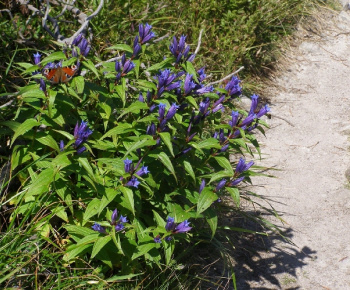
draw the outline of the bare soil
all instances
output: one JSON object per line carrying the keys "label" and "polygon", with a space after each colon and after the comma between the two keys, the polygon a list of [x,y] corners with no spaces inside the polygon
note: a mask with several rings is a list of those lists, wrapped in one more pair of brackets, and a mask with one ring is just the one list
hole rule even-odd
{"label": "bare soil", "polygon": [[350,198],[349,183],[345,174],[350,165],[349,145],[350,125],[350,11],[333,12],[324,10],[318,21],[319,29],[299,29],[296,37],[300,40],[294,42],[285,53],[285,59],[277,76],[273,81],[275,87],[270,89],[272,114],[271,120],[267,120],[271,128],[266,132],[266,138],[261,135],[263,158],[257,165],[280,169],[271,173],[277,178],[254,177],[252,190],[270,200],[285,222],[281,226],[285,229],[284,233],[294,244],[289,244],[275,236],[255,242],[260,245],[260,250],[238,257],[235,269],[238,289],[336,289],[345,290],[350,289]]}

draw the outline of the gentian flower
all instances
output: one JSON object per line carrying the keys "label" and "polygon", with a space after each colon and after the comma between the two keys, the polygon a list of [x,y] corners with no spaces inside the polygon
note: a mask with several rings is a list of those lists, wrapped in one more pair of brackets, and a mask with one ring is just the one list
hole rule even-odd
{"label": "gentian flower", "polygon": [[149,173],[150,171],[148,170],[148,166],[142,166],[141,169],[136,172],[136,175],[140,176],[140,177],[144,175]]}
{"label": "gentian flower", "polygon": [[205,179],[202,179],[201,184],[199,188],[199,193],[201,193],[204,188],[206,184]]}
{"label": "gentian flower", "polygon": [[94,223],[93,227],[92,225],[92,229],[95,231],[99,231],[97,232],[102,233],[105,234],[106,233],[106,229],[104,227],[97,223]]}
{"label": "gentian flower", "polygon": [[132,161],[127,158],[123,161],[124,163],[124,169],[126,173],[129,173],[133,170]]}
{"label": "gentian flower", "polygon": [[168,216],[166,225],[165,227],[166,231],[173,231],[175,229],[176,225],[174,221],[175,221],[175,219],[171,217],[169,217]]}
{"label": "gentian flower", "polygon": [[192,76],[191,74],[187,74],[185,78],[184,87],[184,91],[185,95],[188,95],[196,86],[196,85],[192,80]]}
{"label": "gentian flower", "polygon": [[245,126],[249,126],[254,120],[255,119],[257,118],[257,115],[253,114],[255,115],[249,115],[244,119],[240,125],[242,129]]}
{"label": "gentian flower", "polygon": [[234,186],[238,184],[244,180],[246,178],[243,176],[241,177],[240,177],[234,180],[227,185],[229,186]]}
{"label": "gentian flower", "polygon": [[226,179],[222,179],[217,185],[215,191],[218,191],[224,187],[226,183]]}
{"label": "gentian flower", "polygon": [[135,65],[131,60],[126,60],[126,58],[125,54],[123,54],[121,60],[122,61],[116,61],[115,65],[115,69],[117,73],[116,78],[117,81],[128,73],[133,69],[134,69]]}
{"label": "gentian flower", "polygon": [[166,120],[170,120],[175,114],[177,110],[180,106],[178,105],[175,104],[177,103],[173,103],[167,113],[167,114],[165,118]]}
{"label": "gentian flower", "polygon": [[241,82],[237,77],[233,76],[230,81],[229,81],[225,87],[225,90],[228,91],[228,95],[231,96],[235,95],[237,96],[241,95],[242,91],[242,89],[239,84]]}
{"label": "gentian flower", "polygon": [[140,183],[136,177],[134,176],[132,176],[130,180],[124,185],[133,187],[138,188],[138,186]]}
{"label": "gentian flower", "polygon": [[146,130],[146,134],[153,136],[156,134],[156,127],[154,123],[152,122],[150,126],[149,124]]}
{"label": "gentian flower", "polygon": [[141,24],[139,24],[139,33],[140,43],[142,44],[146,43],[151,39],[154,37],[155,37],[155,32],[154,34],[151,30],[152,26],[147,23],[145,25]]}
{"label": "gentian flower", "polygon": [[65,147],[64,142],[63,140],[62,140],[60,140],[59,147],[61,152],[64,151],[64,145]]}
{"label": "gentian flower", "polygon": [[157,119],[162,120],[164,119],[165,109],[166,105],[162,103],[159,103],[158,108],[159,108],[158,110],[159,118]]}
{"label": "gentian flower", "polygon": [[137,42],[139,42],[139,38],[140,37],[136,36],[133,43],[133,53],[131,58],[133,59],[137,57],[141,50],[141,45]]}
{"label": "gentian flower", "polygon": [[229,124],[232,128],[236,126],[237,124],[238,119],[239,115],[238,111],[232,111],[231,115],[232,119],[228,122]]}
{"label": "gentian flower", "polygon": [[39,81],[40,86],[40,90],[43,90],[41,91],[46,92],[46,84],[44,80],[44,79],[41,78]]}
{"label": "gentian flower", "polygon": [[205,79],[207,75],[206,75],[204,71],[205,71],[205,67],[200,68],[198,71],[197,69],[198,76],[199,74],[198,80],[201,82]]}
{"label": "gentian flower", "polygon": [[254,163],[253,161],[250,162],[246,164],[244,159],[242,158],[241,157],[236,167],[235,173],[236,172],[238,174],[244,173],[243,172],[248,170]]}
{"label": "gentian flower", "polygon": [[42,55],[37,52],[37,53],[33,55],[34,57],[34,61],[35,65],[38,65],[40,63],[41,57]]}
{"label": "gentian flower", "polygon": [[186,220],[184,221],[175,227],[175,231],[174,229],[173,233],[185,233],[192,229],[193,228],[189,226],[190,223]]}
{"label": "gentian flower", "polygon": [[268,105],[265,105],[264,107],[260,109],[261,110],[257,113],[256,117],[259,118],[261,117],[270,111],[270,109]]}
{"label": "gentian flower", "polygon": [[171,91],[171,90],[179,88],[181,86],[181,82],[180,81],[176,82],[174,82],[175,80],[178,76],[175,74],[171,73],[171,70],[169,69],[163,69],[165,70],[160,70],[158,75],[154,78],[158,80],[157,91],[157,97],[160,97],[163,92],[166,91]]}
{"label": "gentian flower", "polygon": [[200,102],[199,106],[199,110],[204,116],[207,112],[210,104],[210,100],[209,98],[205,98],[204,100]]}
{"label": "gentian flower", "polygon": [[111,224],[114,225],[116,224],[117,220],[118,213],[117,209],[115,209],[112,214],[111,219]]}
{"label": "gentian flower", "polygon": [[82,34],[80,34],[73,40],[72,45],[73,47],[72,54],[75,58],[76,57],[78,56],[78,52],[75,48],[75,47],[79,47],[80,55],[83,55],[85,58],[89,52],[91,48],[91,47],[88,42]]}
{"label": "gentian flower", "polygon": [[154,242],[157,243],[161,243],[161,239],[159,235],[158,236],[154,238]]}
{"label": "gentian flower", "polygon": [[77,123],[74,130],[74,134],[75,142],[73,146],[76,150],[77,149],[78,154],[82,153],[87,148],[83,147],[82,146],[79,150],[78,148],[82,143],[86,142],[88,138],[92,133],[93,131],[88,128],[87,123],[88,122],[81,121],[81,124]]}
{"label": "gentian flower", "polygon": [[175,63],[177,64],[181,62],[182,61],[190,61],[190,62],[194,60],[195,55],[193,54],[190,56],[188,56],[188,55],[190,48],[186,43],[185,40],[186,40],[186,36],[184,35],[182,35],[179,40],[179,43],[174,35],[173,40],[170,45],[169,48],[171,52],[174,56],[176,58]]}
{"label": "gentian flower", "polygon": [[258,100],[259,96],[254,94],[251,97],[252,102],[251,105],[250,110],[248,115],[254,115],[256,109],[258,104]]}

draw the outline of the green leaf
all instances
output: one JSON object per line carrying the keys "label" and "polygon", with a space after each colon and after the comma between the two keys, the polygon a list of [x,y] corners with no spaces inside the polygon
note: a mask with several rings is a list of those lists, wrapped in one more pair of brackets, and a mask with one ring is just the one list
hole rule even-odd
{"label": "green leaf", "polygon": [[185,69],[188,73],[192,75],[194,80],[198,83],[199,83],[197,76],[197,72],[196,72],[195,68],[194,68],[192,63],[188,61],[186,61],[186,62],[185,66],[186,65]]}
{"label": "green leaf", "polygon": [[196,179],[195,174],[191,165],[188,161],[184,161],[184,166],[187,173],[191,176],[194,181],[196,181]]}
{"label": "green leaf", "polygon": [[51,168],[47,168],[40,173],[29,187],[27,193],[26,192],[26,197],[32,196],[39,195],[50,190],[49,185],[50,187],[51,182],[54,180],[55,174],[54,170]]}
{"label": "green leaf", "polygon": [[95,241],[92,251],[91,255],[91,259],[95,257],[108,242],[111,241],[111,236],[107,235],[108,236],[100,237]]}
{"label": "green leaf", "polygon": [[101,200],[96,198],[92,200],[91,200],[88,205],[86,209],[85,210],[83,218],[83,225],[85,225],[87,221],[88,222],[91,217],[97,214],[98,214]]}
{"label": "green leaf", "polygon": [[92,234],[96,234],[97,233],[93,230],[92,229],[80,226],[72,225],[65,225],[64,228],[69,232],[67,233],[73,234],[80,235],[84,237]]}
{"label": "green leaf", "polygon": [[134,199],[133,192],[132,190],[123,186],[118,187],[123,194],[124,198],[124,206],[128,209],[135,215],[134,203]]}
{"label": "green leaf", "polygon": [[123,116],[129,113],[139,113],[140,110],[145,109],[145,110],[148,109],[148,105],[145,103],[138,101],[137,101],[133,103],[121,113],[122,114],[118,116],[118,120]]}
{"label": "green leaf", "polygon": [[3,125],[9,127],[12,131],[16,131],[17,129],[21,124],[21,123],[13,121],[2,121],[4,122],[0,122],[0,125]]}
{"label": "green leaf", "polygon": [[36,138],[37,141],[44,145],[48,146],[52,148],[58,152],[60,151],[59,147],[57,143],[53,138],[51,135],[46,135],[48,136],[44,136],[42,137]]}
{"label": "green leaf", "polygon": [[[216,148],[220,149],[221,147],[218,140],[214,138],[209,138],[205,140],[204,140],[197,144],[198,148],[203,149],[207,149]],[[192,141],[191,144],[192,146]]]}
{"label": "green leaf", "polygon": [[161,228],[165,227],[166,223],[163,219],[156,211],[152,210],[154,215],[154,217],[156,221],[158,226],[163,227]]}
{"label": "green leaf", "polygon": [[130,132],[132,130],[127,130],[132,128],[132,125],[127,123],[122,123],[110,130],[99,139],[102,140],[113,135],[119,135],[121,134]]}
{"label": "green leaf", "polygon": [[154,65],[150,67],[146,70],[147,72],[150,71],[159,71],[157,70],[161,69],[174,61],[174,58],[170,57],[166,59],[161,62]]}
{"label": "green leaf", "polygon": [[143,139],[137,142],[133,143],[132,144],[132,145],[128,147],[126,144],[126,142],[123,143],[126,148],[128,149],[124,156],[125,157],[131,152],[133,152],[138,149],[147,146],[152,146],[156,144],[156,140],[152,140],[154,139],[150,136],[144,136],[144,139]]}
{"label": "green leaf", "polygon": [[132,278],[143,274],[144,273],[139,273],[137,274],[132,274],[120,276],[112,276],[112,277],[105,280],[107,282],[115,282],[117,281],[128,280]]}
{"label": "green leaf", "polygon": [[149,81],[143,80],[138,80],[137,82],[139,86],[145,89],[153,90],[155,91],[157,87],[155,83]]}
{"label": "green leaf", "polygon": [[211,180],[210,178],[209,185],[212,182],[217,180],[220,179],[227,177],[232,177],[232,174],[231,174],[226,171],[221,171],[216,173],[212,175],[211,176]]}
{"label": "green leaf", "polygon": [[215,234],[217,228],[218,220],[217,214],[216,211],[211,208],[208,208],[204,213],[205,218],[211,229],[212,233],[211,239],[212,238],[213,238]]}
{"label": "green leaf", "polygon": [[169,132],[162,132],[158,134],[160,135],[160,136],[163,141],[168,148],[172,156],[174,157],[173,147],[172,145],[171,136]]}
{"label": "green leaf", "polygon": [[132,53],[133,53],[133,51],[132,47],[128,46],[130,45],[122,44],[118,44],[107,48],[107,50],[119,50],[126,51]]}
{"label": "green leaf", "polygon": [[19,136],[20,136],[24,134],[31,129],[36,126],[38,126],[41,124],[34,119],[27,119],[20,125],[18,127],[14,133],[10,146],[12,146],[12,145],[17,138]]}
{"label": "green leaf", "polygon": [[87,172],[89,177],[96,182],[96,179],[92,168],[87,158],[81,157],[78,158],[79,163]]}
{"label": "green leaf", "polygon": [[59,206],[55,208],[52,211],[52,213],[66,222],[68,222],[68,216],[66,212],[66,208],[62,206]]}
{"label": "green leaf", "polygon": [[230,188],[232,187],[227,187],[226,189],[230,194],[236,206],[239,207],[240,205],[240,196],[239,189],[234,187]]}
{"label": "green leaf", "polygon": [[84,77],[82,76],[75,76],[73,80],[78,94],[82,94],[84,90],[85,82]]}
{"label": "green leaf", "polygon": [[158,158],[169,171],[171,172],[177,182],[177,179],[174,168],[168,156],[163,152],[161,152],[158,156]]}
{"label": "green leaf", "polygon": [[229,160],[225,157],[222,157],[219,156],[215,157],[215,158],[219,165],[225,169],[232,175],[234,174],[234,172],[232,168],[232,166]]}
{"label": "green leaf", "polygon": [[50,55],[41,60],[40,64],[44,65],[50,62],[53,62],[59,60],[64,60],[66,59],[66,55],[61,51],[59,51],[57,52],[51,53]]}
{"label": "green leaf", "polygon": [[145,244],[141,245],[140,244],[137,248],[137,252],[136,252],[132,255],[131,260],[133,260],[145,254],[151,250],[152,249],[156,247],[156,244],[153,242]]}
{"label": "green leaf", "polygon": [[94,65],[91,61],[92,60],[86,60],[88,61],[83,61],[82,64],[96,75],[96,76],[99,80],[99,73],[95,66]]}
{"label": "green leaf", "polygon": [[217,195],[214,192],[207,188],[204,188],[199,197],[197,205],[197,213],[199,214],[203,212],[209,207],[210,207],[213,202],[218,199]]}

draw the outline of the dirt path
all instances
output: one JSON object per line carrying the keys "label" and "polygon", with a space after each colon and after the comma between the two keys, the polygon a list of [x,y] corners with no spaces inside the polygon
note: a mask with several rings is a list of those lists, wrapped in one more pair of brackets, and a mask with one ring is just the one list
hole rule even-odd
{"label": "dirt path", "polygon": [[[273,204],[286,222],[286,234],[297,246],[292,246],[275,239],[270,240],[265,250],[249,258],[251,263],[245,261],[240,263],[236,270],[238,289],[350,289],[350,192],[345,173],[350,166],[349,144],[350,128],[350,12],[343,11],[338,15],[333,17],[334,24],[328,23],[318,36],[312,32],[305,31],[300,33],[304,41],[287,53],[290,62],[286,70],[276,80],[279,90],[272,93],[272,113],[277,116],[268,121],[271,128],[267,133],[266,138],[261,138],[266,159],[262,160],[260,164],[276,167],[282,170],[272,173],[278,178],[254,178],[254,184],[262,187],[253,189],[258,193],[274,200]],[[285,118],[289,123],[277,117]]]}

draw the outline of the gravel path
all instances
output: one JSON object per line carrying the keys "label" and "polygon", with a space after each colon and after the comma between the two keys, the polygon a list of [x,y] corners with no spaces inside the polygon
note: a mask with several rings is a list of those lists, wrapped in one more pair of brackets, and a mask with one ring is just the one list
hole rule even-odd
{"label": "gravel path", "polygon": [[349,185],[345,173],[350,166],[349,144],[350,128],[350,11],[342,11],[324,21],[324,26],[319,35],[309,31],[298,32],[303,41],[287,52],[288,65],[275,81],[279,90],[271,93],[273,119],[267,121],[272,129],[267,131],[266,138],[260,138],[265,155],[260,164],[281,169],[272,173],[278,178],[254,178],[254,191],[273,200],[273,205],[285,221],[286,234],[296,246],[284,243],[277,239],[271,239],[265,250],[250,257],[251,264],[246,261],[239,261],[236,271],[238,289],[350,289],[350,194]]}

